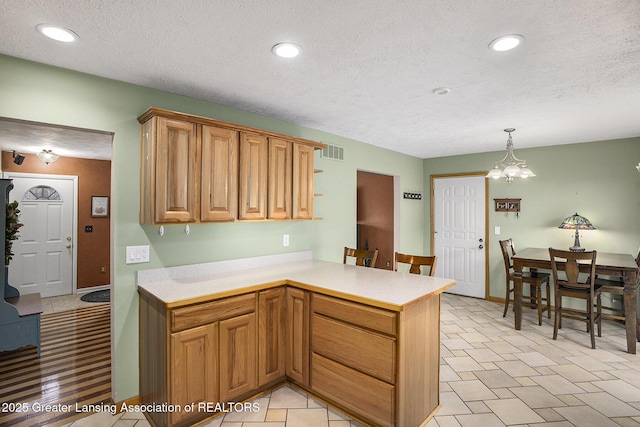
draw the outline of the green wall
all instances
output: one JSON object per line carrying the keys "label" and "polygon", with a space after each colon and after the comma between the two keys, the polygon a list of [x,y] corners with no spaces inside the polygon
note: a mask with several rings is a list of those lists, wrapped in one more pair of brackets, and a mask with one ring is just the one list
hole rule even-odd
{"label": "green wall", "polygon": [[[547,247],[566,248],[573,245],[573,231],[557,229],[563,219],[577,212],[590,220],[598,230],[581,232],[580,242],[583,247],[600,251],[637,254],[640,243],[640,175],[635,167],[640,160],[640,137],[627,139],[594,142],[528,149],[518,149],[517,140],[514,141],[516,157],[524,159],[537,176],[526,180],[516,180],[509,185],[505,180],[489,180],[489,231],[488,242],[490,286],[490,298],[505,298],[505,274],[498,240],[513,238],[516,248],[535,247]],[[483,171],[488,172],[504,155],[504,151],[496,152],[424,159],[425,188],[430,188],[430,175]],[[494,198],[522,198],[519,219],[512,213],[507,214],[494,211]],[[430,200],[425,201],[425,252],[430,253]],[[494,235],[495,226],[501,227],[501,235]]]}
{"label": "green wall", "polygon": [[[135,277],[136,270],[206,262],[312,249],[315,259],[342,262],[342,247],[355,245],[356,227],[356,174],[358,169],[396,176],[400,191],[422,190],[423,166],[422,160],[323,132],[193,99],[0,55],[0,116],[18,119],[114,132],[112,200],[113,265],[112,272],[113,397],[116,402],[138,395],[138,304]],[[135,119],[150,106],[194,114],[342,146],[345,150],[345,160],[341,162],[319,158],[316,151],[316,167],[325,171],[316,175],[316,192],[325,194],[316,200],[316,213],[323,221],[254,222],[194,225],[187,236],[181,226],[167,226],[163,237],[159,236],[157,228],[138,224],[139,189],[139,123]],[[416,252],[423,248],[424,202],[400,199],[397,203],[399,211],[399,251]],[[151,264],[125,265],[125,246],[151,244]],[[282,248],[282,234],[290,234],[290,247]]]}

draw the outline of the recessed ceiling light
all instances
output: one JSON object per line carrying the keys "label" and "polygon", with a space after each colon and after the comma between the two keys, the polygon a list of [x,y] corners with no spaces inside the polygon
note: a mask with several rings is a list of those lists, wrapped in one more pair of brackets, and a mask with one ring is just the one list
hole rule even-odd
{"label": "recessed ceiling light", "polygon": [[292,58],[297,56],[301,53],[301,49],[298,45],[291,43],[280,43],[273,46],[272,51],[275,55],[284,58]]}
{"label": "recessed ceiling light", "polygon": [[72,31],[65,28],[59,27],[53,25],[47,24],[40,24],[35,27],[40,33],[51,39],[58,41],[67,43],[75,41],[80,37]]}
{"label": "recessed ceiling light", "polygon": [[445,87],[439,87],[432,90],[432,93],[438,95],[444,95],[449,93],[450,91],[450,89]]}
{"label": "recessed ceiling light", "polygon": [[498,38],[494,40],[489,44],[489,48],[494,51],[501,52],[512,50],[518,46],[523,42],[524,38],[523,36],[515,34],[510,35],[506,35]]}

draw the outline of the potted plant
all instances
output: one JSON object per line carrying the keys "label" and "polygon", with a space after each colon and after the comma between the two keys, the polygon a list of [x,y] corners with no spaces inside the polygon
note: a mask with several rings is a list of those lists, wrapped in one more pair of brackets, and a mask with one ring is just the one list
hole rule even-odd
{"label": "potted plant", "polygon": [[6,204],[6,215],[5,238],[5,267],[8,266],[14,254],[11,250],[13,241],[19,238],[18,230],[24,225],[19,222],[19,215],[20,211],[18,208],[18,201],[14,201]]}

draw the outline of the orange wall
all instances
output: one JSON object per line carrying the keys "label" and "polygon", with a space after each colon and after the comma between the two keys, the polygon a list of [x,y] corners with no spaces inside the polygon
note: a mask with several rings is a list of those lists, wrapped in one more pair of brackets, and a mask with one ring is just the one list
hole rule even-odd
{"label": "orange wall", "polygon": [[378,258],[376,262],[376,268],[393,269],[394,245],[394,204],[393,200],[394,192],[393,177],[384,175],[357,171],[357,221],[360,227],[360,236],[359,247],[363,248],[367,239],[369,249],[379,249]]}
{"label": "orange wall", "polygon": [[[33,154],[20,153],[25,156],[24,164],[20,165],[13,164],[12,152],[2,152],[2,170],[6,172],[16,172],[27,173],[78,176],[78,219],[77,242],[77,282],[78,288],[86,288],[94,286],[109,284],[110,272],[110,222],[109,217],[91,217],[91,196],[110,196],[111,168],[111,161],[61,157],[55,162],[47,165],[42,162]],[[85,233],[85,225],[93,225],[93,232]],[[104,266],[104,272],[100,271]]]}

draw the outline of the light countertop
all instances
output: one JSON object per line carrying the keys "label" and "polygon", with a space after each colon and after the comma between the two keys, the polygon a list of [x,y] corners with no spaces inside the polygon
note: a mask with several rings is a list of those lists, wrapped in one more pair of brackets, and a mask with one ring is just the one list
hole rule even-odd
{"label": "light countertop", "polygon": [[300,288],[396,311],[400,311],[409,304],[441,293],[455,284],[454,280],[329,262],[309,260],[221,273],[215,273],[204,276],[187,278],[162,280],[138,285],[139,290],[158,299],[168,308],[176,307],[268,288],[281,284],[290,284]]}

